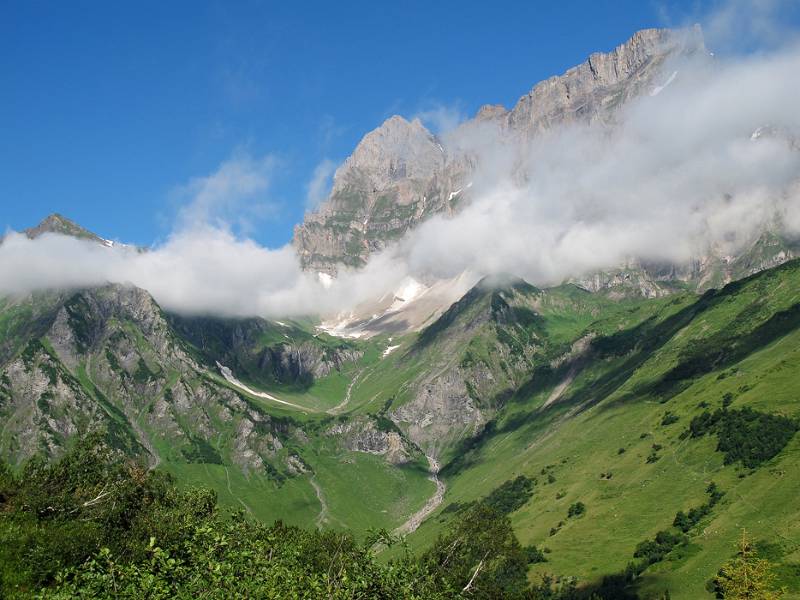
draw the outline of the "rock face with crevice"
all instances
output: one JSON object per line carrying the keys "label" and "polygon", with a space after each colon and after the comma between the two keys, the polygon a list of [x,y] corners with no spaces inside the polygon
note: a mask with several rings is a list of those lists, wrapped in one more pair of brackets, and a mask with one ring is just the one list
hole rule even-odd
{"label": "rock face with crevice", "polygon": [[77,291],[39,294],[20,299],[0,301],[0,310],[13,330],[4,332],[14,344],[4,346],[0,361],[0,454],[17,466],[38,453],[57,457],[76,435],[100,430],[112,446],[156,466],[169,452],[169,459],[197,463],[237,465],[245,475],[258,474],[280,480],[293,474],[287,466],[286,440],[297,435],[298,426],[283,419],[277,419],[241,394],[211,378],[208,369],[194,358],[190,345],[177,335],[163,311],[146,291],[131,286],[111,285]]}
{"label": "rock face with crevice", "polygon": [[217,361],[229,368],[241,378],[254,383],[271,387],[276,385],[302,387],[310,386],[317,379],[323,378],[346,367],[361,358],[363,352],[345,341],[325,343],[297,327],[260,318],[245,318],[223,319],[169,315],[169,321],[174,330],[199,350],[209,365],[214,365]]}
{"label": "rock face with crevice", "polygon": [[686,31],[648,29],[637,32],[632,38],[609,53],[595,53],[580,65],[536,85],[509,111],[499,105],[484,105],[475,116],[443,139],[436,137],[418,120],[409,121],[400,116],[393,116],[363,138],[353,153],[336,172],[329,198],[315,211],[307,214],[303,223],[295,228],[294,244],[304,268],[333,275],[342,266],[361,267],[370,255],[381,250],[433,215],[454,213],[468,199],[470,178],[477,167],[477,157],[458,141],[497,135],[502,140],[529,139],[558,125],[569,123],[609,123],[618,109],[632,99],[652,90],[660,81],[661,67],[671,56],[704,51],[702,33],[697,28]]}
{"label": "rock face with crevice", "polygon": [[547,342],[541,329],[536,307],[543,292],[521,280],[515,280],[501,284],[483,280],[422,332],[406,353],[396,358],[400,363],[419,360],[427,365],[408,385],[408,399],[392,409],[388,415],[426,455],[440,459],[457,446],[459,442],[477,434],[511,395],[529,376]]}
{"label": "rock face with crevice", "polygon": [[367,453],[382,456],[388,463],[397,465],[409,462],[418,452],[405,441],[399,431],[393,430],[385,430],[378,427],[373,419],[365,416],[357,417],[337,423],[326,430],[325,434],[338,439],[343,448],[350,451]]}
{"label": "rock face with crevice", "polygon": [[562,75],[550,78],[534,86],[507,115],[507,126],[529,138],[558,125],[573,123],[610,123],[616,111],[631,100],[652,91],[663,74],[662,67],[668,58],[705,51],[702,34],[698,26],[688,30],[648,29],[638,31],[627,41],[608,53],[594,53],[583,63],[570,69]]}
{"label": "rock face with crevice", "polygon": [[419,120],[408,121],[401,116],[393,116],[363,138],[353,153],[335,173],[332,191],[327,201],[315,212],[307,214],[304,222],[296,227],[294,242],[304,268],[332,274],[341,266],[362,266],[369,255],[384,248],[387,243],[398,239],[429,216],[452,211],[455,207],[466,171],[465,162],[457,156],[450,156],[441,141],[425,128]]}

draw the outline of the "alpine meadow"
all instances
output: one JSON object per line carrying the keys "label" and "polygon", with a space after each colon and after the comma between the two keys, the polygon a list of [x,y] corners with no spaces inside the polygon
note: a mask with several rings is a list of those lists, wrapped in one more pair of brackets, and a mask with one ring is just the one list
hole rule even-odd
{"label": "alpine meadow", "polygon": [[[5,232],[0,239],[0,598],[227,598],[663,600],[800,598],[800,9],[794,0],[728,0],[697,4],[675,0],[655,7],[637,3],[527,3],[287,6],[276,2],[119,6],[6,3],[0,30],[9,80],[0,183]],[[525,91],[514,103],[480,104]]]}

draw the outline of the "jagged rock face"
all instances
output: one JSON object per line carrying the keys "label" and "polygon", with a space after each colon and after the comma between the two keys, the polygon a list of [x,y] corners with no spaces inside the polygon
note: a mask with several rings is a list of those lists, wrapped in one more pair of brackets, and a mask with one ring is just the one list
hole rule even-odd
{"label": "jagged rock face", "polygon": [[497,290],[481,282],[422,333],[404,360],[422,359],[427,367],[410,385],[410,399],[393,410],[389,416],[426,454],[438,458],[464,438],[474,436],[496,412],[503,402],[526,378],[536,363],[538,352],[544,341],[539,335],[535,307],[541,291],[518,280]]}
{"label": "jagged rock face", "polygon": [[348,363],[357,361],[364,353],[343,342],[337,346],[325,345],[303,332],[259,318],[238,319],[195,318],[169,315],[169,322],[181,335],[204,353],[209,363],[213,365],[218,361],[249,380],[266,384],[309,385],[316,379],[322,378],[341,368]]}
{"label": "jagged rock face", "polygon": [[408,121],[397,115],[386,120],[382,126],[366,135],[354,152],[337,171],[332,191],[334,203],[347,201],[336,194],[353,185],[365,185],[375,190],[384,189],[403,180],[423,180],[432,177],[443,168],[445,161],[443,148],[435,138],[422,124],[419,120]]}
{"label": "jagged rock face", "polygon": [[362,266],[369,255],[384,248],[388,242],[398,239],[430,215],[453,210],[466,170],[463,157],[449,156],[440,141],[417,120],[410,122],[396,115],[364,137],[354,152],[336,172],[330,197],[317,212],[307,214],[304,222],[296,227],[294,242],[304,268],[334,274],[339,265]]}
{"label": "jagged rock face", "polygon": [[301,382],[325,377],[335,370],[339,370],[347,363],[355,362],[363,355],[362,351],[346,348],[326,350],[315,344],[306,342],[298,345],[288,344],[282,344],[264,349],[259,362],[259,366],[262,370],[274,373],[278,380],[286,382]]}
{"label": "jagged rock face", "polygon": [[699,292],[721,287],[731,282],[779,265],[800,256],[800,241],[783,237],[767,228],[756,238],[748,243],[735,255],[726,254],[718,248],[711,248],[704,254],[683,264],[659,264],[631,259],[624,265],[616,269],[600,271],[587,276],[574,278],[569,281],[590,292],[607,294],[610,298],[637,297],[659,297],[673,293],[677,289],[693,289]]}
{"label": "jagged rock face", "polygon": [[[176,336],[162,311],[149,294],[138,288],[116,285],[30,300],[36,306],[38,329],[30,331],[22,350],[0,361],[0,418],[4,425],[0,434],[0,451],[16,465],[39,452],[58,456],[72,436],[94,430],[104,430],[110,443],[130,455],[145,457],[152,466],[161,460],[164,447],[186,462],[233,463],[247,474],[258,473],[279,478],[290,475],[282,441],[296,434],[294,425],[273,418],[228,387],[217,384],[186,351],[187,344]],[[221,438],[228,440],[224,458],[218,449]],[[275,466],[283,464],[283,475]]]}
{"label": "jagged rock face", "polygon": [[11,458],[12,464],[17,464],[41,451],[55,455],[69,438],[79,432],[95,429],[109,424],[108,417],[95,402],[60,366],[57,360],[38,344],[28,348],[24,354],[7,364],[0,375],[0,413],[4,424],[0,440],[5,454]]}
{"label": "jagged rock face", "polygon": [[326,435],[337,438],[345,450],[368,453],[383,456],[389,464],[399,465],[410,461],[413,451],[397,431],[385,431],[377,427],[374,420],[366,416],[351,419],[332,426],[325,431]]}
{"label": "jagged rock face", "polygon": [[392,412],[391,418],[406,431],[407,436],[424,450],[427,454],[438,458],[443,450],[454,446],[461,438],[474,436],[492,413],[491,409],[482,411],[479,402],[472,398],[466,381],[484,381],[493,379],[487,368],[481,368],[479,373],[466,373],[456,366],[448,369],[415,385],[416,392],[411,401]]}
{"label": "jagged rock face", "polygon": [[607,122],[618,108],[631,99],[653,90],[661,73],[661,68],[668,57],[683,53],[692,53],[705,50],[699,28],[688,31],[675,31],[664,29],[648,29],[637,32],[632,38],[609,53],[595,53],[585,62],[561,75],[541,82],[522,98],[508,115],[508,128],[529,137],[560,124],[578,122],[586,123]]}
{"label": "jagged rock face", "polygon": [[[307,214],[304,222],[295,229],[294,243],[304,268],[334,274],[339,265],[362,266],[371,253],[380,250],[432,215],[454,211],[467,200],[466,189],[476,165],[476,156],[458,147],[458,132],[449,146],[434,136],[417,120],[410,122],[395,115],[366,136],[336,173],[330,198],[315,212]],[[471,137],[485,133],[480,128],[489,125],[507,139],[528,139],[559,124],[577,122],[606,122],[626,101],[653,90],[665,59],[679,53],[689,53],[704,49],[700,31],[681,32],[659,29],[639,31],[629,40],[611,52],[593,54],[585,63],[538,84],[509,111],[498,105],[484,105],[474,118],[461,125],[461,132],[472,130]]]}

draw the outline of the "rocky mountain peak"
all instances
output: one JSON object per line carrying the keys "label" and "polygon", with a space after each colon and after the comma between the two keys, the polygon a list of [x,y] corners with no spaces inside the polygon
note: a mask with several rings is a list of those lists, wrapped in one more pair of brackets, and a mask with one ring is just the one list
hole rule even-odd
{"label": "rocky mountain peak", "polygon": [[394,115],[386,120],[382,125],[364,136],[353,153],[337,171],[334,179],[333,194],[358,180],[362,183],[365,178],[376,190],[385,188],[393,182],[402,179],[420,179],[430,177],[445,162],[443,149],[431,132],[426,129],[419,119],[408,120],[398,115]]}
{"label": "rocky mountain peak", "polygon": [[317,212],[307,214],[303,223],[295,228],[294,243],[304,267],[335,275],[339,265],[362,266],[371,253],[384,247],[387,242],[401,237],[427,216],[451,209],[451,203],[463,186],[461,174],[448,160],[446,151],[439,141],[418,119],[408,120],[400,116],[393,116],[363,138],[353,153],[336,172],[330,197]]}
{"label": "rocky mountain peak", "polygon": [[629,40],[607,53],[594,53],[584,62],[561,75],[552,77],[535,85],[528,94],[523,96],[509,114],[509,126],[528,137],[562,123],[581,122],[589,123],[609,121],[616,110],[629,99],[641,95],[654,86],[654,81],[668,58],[705,51],[702,30],[697,25],[692,28],[680,30],[662,29],[646,29],[636,32]]}
{"label": "rocky mountain peak", "polygon": [[99,242],[104,243],[104,239],[60,214],[53,213],[41,221],[37,226],[24,230],[24,232],[30,239],[34,239],[46,233],[55,233]]}
{"label": "rocky mountain peak", "polygon": [[473,120],[479,122],[492,120],[504,117],[508,111],[502,104],[485,104],[479,108]]}
{"label": "rocky mountain peak", "polygon": [[[317,212],[309,213],[295,231],[294,243],[304,268],[335,274],[339,265],[362,266],[372,252],[380,250],[432,215],[454,212],[468,200],[468,190],[476,159],[455,146],[447,148],[417,119],[410,121],[400,116],[392,116],[362,139],[353,153],[337,171],[330,197]],[[487,123],[497,127],[504,137],[527,139],[558,125],[567,123],[612,124],[617,110],[631,99],[647,94],[663,82],[663,66],[669,58],[704,50],[700,27],[687,30],[647,29],[635,33],[629,40],[607,53],[593,53],[584,63],[536,85],[509,112],[501,105],[484,105],[473,118],[460,126],[467,129]]]}

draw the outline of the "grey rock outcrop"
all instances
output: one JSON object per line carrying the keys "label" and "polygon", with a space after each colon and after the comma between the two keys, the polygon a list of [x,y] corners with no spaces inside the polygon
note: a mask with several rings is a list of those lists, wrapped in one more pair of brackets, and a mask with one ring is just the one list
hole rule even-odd
{"label": "grey rock outcrop", "polygon": [[399,116],[393,116],[363,138],[353,153],[336,172],[330,197],[316,212],[308,213],[303,223],[295,228],[294,243],[304,268],[334,274],[339,266],[362,266],[370,254],[384,248],[387,243],[398,239],[430,215],[454,210],[455,191],[461,188],[465,171],[464,163],[449,155],[442,143],[417,120],[409,121]]}
{"label": "grey rock outcrop", "polygon": [[671,57],[705,51],[702,34],[698,26],[687,30],[647,29],[636,32],[629,40],[608,53],[594,53],[582,64],[572,68],[562,75],[550,78],[534,86],[530,92],[521,98],[508,115],[508,128],[530,137],[558,125],[577,122],[592,123],[609,121],[620,107],[630,100],[651,91],[654,87],[664,62]]}
{"label": "grey rock outcrop", "polygon": [[346,421],[337,423],[326,430],[326,435],[337,438],[345,449],[355,452],[363,452],[383,456],[388,463],[397,465],[409,462],[413,451],[397,431],[385,431],[377,427],[374,420],[366,416],[353,418]]}
{"label": "grey rock outcrop", "polygon": [[217,361],[249,380],[266,384],[309,385],[316,379],[323,378],[360,358],[363,352],[343,342],[337,345],[325,344],[303,330],[258,318],[234,319],[221,319],[210,317],[183,317],[175,314],[167,316],[171,326],[182,336],[203,352],[209,363],[213,365]]}
{"label": "grey rock outcrop", "polygon": [[467,188],[478,158],[458,143],[459,138],[497,135],[507,140],[529,139],[562,123],[609,123],[616,111],[630,100],[652,90],[667,59],[680,54],[704,51],[702,32],[695,28],[684,31],[649,29],[637,32],[632,38],[609,53],[594,53],[584,63],[538,84],[509,111],[498,105],[485,105],[445,141],[433,136],[417,119],[410,122],[399,116],[393,116],[363,138],[353,153],[336,172],[330,197],[315,211],[307,214],[303,223],[295,228],[294,244],[304,268],[334,274],[340,266],[362,266],[371,254],[382,249],[432,215],[457,211],[469,198]]}
{"label": "grey rock outcrop", "polygon": [[349,348],[326,349],[317,344],[309,342],[295,344],[286,343],[268,347],[262,351],[259,361],[259,368],[275,374],[278,380],[289,382],[301,382],[310,378],[315,379],[326,377],[334,371],[340,370],[345,364],[355,362],[363,355],[362,351]]}
{"label": "grey rock outcrop", "polygon": [[231,388],[217,383],[189,352],[187,344],[177,336],[161,309],[146,291],[130,286],[110,285],[97,288],[18,300],[22,311],[38,315],[35,328],[20,329],[21,343],[0,362],[0,452],[17,465],[40,451],[52,456],[60,454],[73,436],[91,431],[104,431],[109,442],[127,454],[143,458],[152,465],[159,464],[168,448],[171,460],[236,465],[246,474],[259,474],[278,479],[290,475],[283,441],[302,434],[289,420],[277,420]]}

